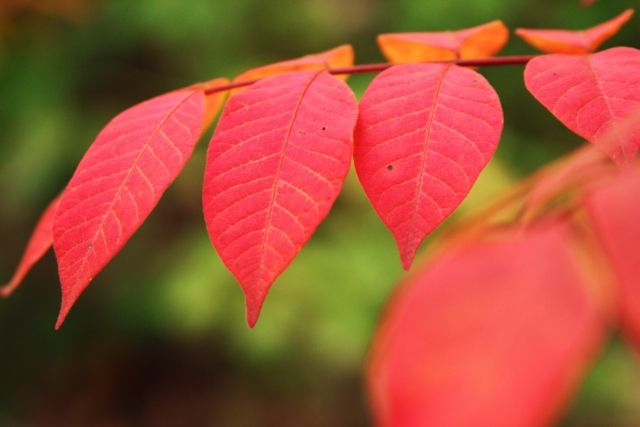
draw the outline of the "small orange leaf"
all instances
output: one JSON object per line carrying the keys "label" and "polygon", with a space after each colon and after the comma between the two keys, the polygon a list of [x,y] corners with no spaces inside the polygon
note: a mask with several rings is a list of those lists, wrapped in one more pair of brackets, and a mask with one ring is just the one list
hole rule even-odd
{"label": "small orange leaf", "polygon": [[[354,62],[354,54],[352,46],[348,44],[344,44],[329,50],[318,53],[306,55],[299,58],[278,62],[255,68],[246,71],[240,74],[233,80],[234,82],[255,80],[287,72],[291,72],[317,70],[346,67],[352,66]],[[244,91],[245,87],[232,90],[231,95]],[[347,76],[338,76],[345,81]]]}
{"label": "small orange leaf", "polygon": [[544,52],[550,53],[581,54],[593,52],[606,40],[616,34],[625,23],[629,21],[634,12],[634,9],[627,9],[619,15],[612,19],[585,30],[574,31],[568,30],[558,30],[532,29],[518,28],[515,32],[519,36],[527,43]]}
{"label": "small orange leaf", "polygon": [[433,32],[399,33],[382,34],[377,37],[378,44],[385,57],[392,63],[431,61],[439,61],[459,59],[473,59],[489,57],[501,50],[508,40],[509,33],[502,21],[496,20],[474,27],[457,31]]}
{"label": "small orange leaf", "polygon": [[[223,91],[217,93],[207,94],[205,98],[205,115],[203,123],[202,131],[206,130],[212,123],[220,111],[226,99],[227,91]],[[229,80],[225,78],[216,78],[201,84],[205,91],[210,88],[227,84]]]}
{"label": "small orange leaf", "polygon": [[205,96],[203,87],[196,86],[166,93],[131,107],[118,115],[104,127],[80,162],[61,198],[53,223],[53,245],[57,260],[62,291],[62,302],[55,329],[60,327],[75,302],[95,277],[124,246],[153,210],[166,190],[182,170],[199,140],[205,113]]}

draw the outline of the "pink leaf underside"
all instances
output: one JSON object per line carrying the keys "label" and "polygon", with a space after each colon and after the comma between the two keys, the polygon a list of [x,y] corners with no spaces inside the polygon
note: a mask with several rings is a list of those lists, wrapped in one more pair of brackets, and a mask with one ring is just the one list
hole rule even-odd
{"label": "pink leaf underside", "polygon": [[56,327],[60,326],[74,303],[90,282],[125,244],[132,235],[142,224],[156,205],[167,188],[180,172],[190,156],[199,137],[205,111],[205,97],[202,88],[190,88],[162,95],[132,107],[115,117],[100,133],[79,164],[63,195],[53,226],[53,238],[62,288],[62,304]]}
{"label": "pink leaf underside", "polygon": [[306,71],[280,75],[262,80],[243,92],[230,98],[209,146],[203,193],[204,215],[212,242],[224,263],[238,280],[246,296],[247,319],[250,326],[255,325],[266,294],[276,278],[289,264],[329,211],[340,190],[349,168],[352,152],[352,134],[357,114],[357,105],[352,92],[343,82],[322,71]]}
{"label": "pink leaf underside", "polygon": [[552,225],[503,240],[472,243],[465,247],[452,250],[433,259],[426,268],[411,278],[392,301],[375,339],[368,374],[370,394],[378,427],[457,427],[480,426],[505,427],[534,427],[550,425],[566,403],[602,342],[604,327],[568,247],[571,236],[564,226]]}
{"label": "pink leaf underside", "polygon": [[470,190],[480,172],[490,159],[497,146],[503,126],[503,114],[497,94],[485,79],[475,71],[448,64],[407,64],[394,66],[376,77],[366,91],[360,103],[360,113],[356,129],[354,159],[358,175],[366,193],[379,216],[395,236],[404,268],[408,269],[422,240],[455,210]]}
{"label": "pink leaf underside", "polygon": [[547,55],[536,58],[529,62],[525,70],[525,83],[528,90],[557,118],[572,131],[599,147],[618,164],[627,163],[633,159],[640,146],[640,126],[619,128],[626,118],[638,110],[640,104],[640,51],[633,48],[619,47],[589,55]]}
{"label": "pink leaf underside", "polygon": [[640,239],[640,172],[636,169],[626,173],[594,191],[587,200],[587,209],[595,229],[600,238],[614,270],[620,287],[619,291],[620,295],[619,299],[622,315],[622,322],[626,333],[640,349],[640,252],[637,247]]}
{"label": "pink leaf underside", "polygon": [[8,296],[18,287],[34,265],[42,258],[52,245],[52,230],[54,217],[60,201],[60,196],[57,196],[47,207],[39,219],[34,229],[21,259],[13,276],[8,284],[0,288],[0,296],[4,297]]}
{"label": "pink leaf underside", "polygon": [[516,30],[516,34],[531,45],[542,51],[550,53],[571,54],[581,54],[593,52],[603,43],[618,32],[623,25],[628,22],[633,14],[633,9],[627,9],[619,15],[610,20],[585,30],[574,31],[565,30],[530,29],[520,28]]}

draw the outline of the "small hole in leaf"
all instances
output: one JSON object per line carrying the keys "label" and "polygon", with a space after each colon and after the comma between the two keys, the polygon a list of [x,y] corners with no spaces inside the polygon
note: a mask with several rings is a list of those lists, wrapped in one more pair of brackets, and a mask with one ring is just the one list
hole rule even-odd
{"label": "small hole in leaf", "polygon": [[387,169],[388,171],[392,171],[394,168],[395,167],[391,164],[389,164],[388,166],[387,164]]}

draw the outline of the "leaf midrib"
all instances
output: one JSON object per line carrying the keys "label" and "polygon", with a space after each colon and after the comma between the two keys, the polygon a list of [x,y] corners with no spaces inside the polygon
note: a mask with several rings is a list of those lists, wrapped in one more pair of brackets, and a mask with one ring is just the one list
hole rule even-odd
{"label": "leaf midrib", "polygon": [[309,80],[297,101],[285,138],[276,170],[272,186],[275,187],[270,198],[264,232],[260,248],[260,256],[257,268],[259,278],[264,266],[265,250],[272,224],[273,210],[278,193],[279,188],[278,184],[288,145],[290,141],[294,125],[296,122],[303,100],[313,83],[325,70],[320,70]]}

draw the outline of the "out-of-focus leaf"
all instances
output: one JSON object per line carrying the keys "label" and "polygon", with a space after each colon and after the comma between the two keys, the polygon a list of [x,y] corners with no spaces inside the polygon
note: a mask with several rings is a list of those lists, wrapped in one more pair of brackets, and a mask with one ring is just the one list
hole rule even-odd
{"label": "out-of-focus leaf", "polygon": [[622,324],[626,333],[640,349],[640,252],[638,248],[640,244],[640,170],[634,168],[607,182],[588,196],[586,203],[587,210],[594,227],[602,243],[614,269],[619,286],[619,301],[622,317]]}
{"label": "out-of-focus leaf", "polygon": [[384,427],[457,427],[480,426],[505,427],[533,427],[551,424],[566,403],[602,341],[604,328],[599,309],[588,292],[570,248],[571,232],[563,223],[555,223],[497,240],[478,242],[451,249],[433,259],[407,282],[392,301],[375,338],[368,373],[370,396],[378,426]]}

